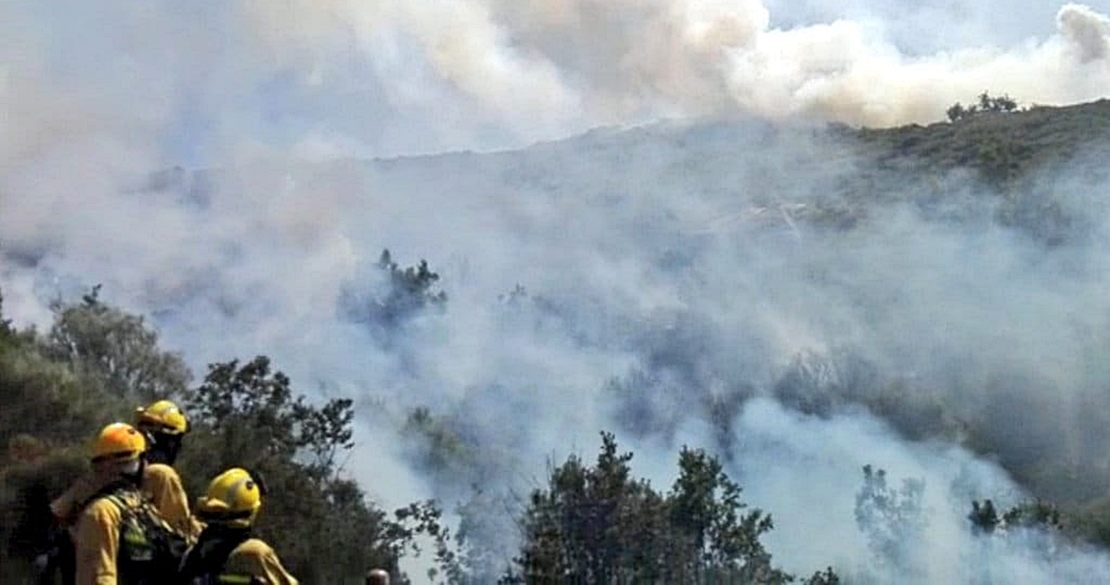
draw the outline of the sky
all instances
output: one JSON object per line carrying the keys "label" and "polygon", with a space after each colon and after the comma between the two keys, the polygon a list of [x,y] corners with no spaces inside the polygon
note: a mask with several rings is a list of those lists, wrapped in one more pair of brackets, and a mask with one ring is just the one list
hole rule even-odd
{"label": "sky", "polygon": [[[851,513],[862,464],[883,465],[895,477],[923,477],[936,521],[924,535],[934,583],[967,574],[963,517],[968,497],[1020,498],[1022,491],[996,464],[952,444],[905,441],[885,422],[858,411],[826,418],[802,416],[774,399],[776,383],[805,364],[847,380],[855,356],[884,378],[912,380],[959,415],[991,427],[998,443],[1084,461],[1096,458],[1106,427],[1084,413],[1100,403],[1107,326],[1104,181],[1075,173],[1048,177],[1066,204],[1088,212],[1091,238],[1050,254],[1020,234],[987,224],[933,222],[897,208],[847,238],[812,233],[790,222],[790,210],[817,200],[861,163],[802,133],[771,131],[833,122],[871,126],[939,122],[952,102],[971,102],[981,91],[1012,95],[1021,105],[1078,103],[1110,93],[1110,4],[899,2],[631,0],[280,1],[97,3],[11,0],[0,5],[0,277],[6,315],[20,325],[50,325],[49,301],[102,282],[105,300],[146,316],[200,376],[206,363],[267,353],[305,393],[359,398],[359,442],[350,470],[377,500],[395,506],[420,497],[465,498],[470,476],[515,489],[537,485],[549,460],[594,453],[604,428],[637,453],[633,469],[667,486],[682,443],[720,450],[752,500],[777,517],[771,548],[789,569],[808,573],[832,562],[858,574],[878,571]],[[449,296],[446,314],[418,318],[389,343],[342,313],[345,291],[373,296],[383,286],[373,264],[384,247],[405,267],[426,258]],[[483,456],[454,481],[413,465],[413,445],[398,432],[408,408],[431,404],[483,447]],[[1055,583],[1107,567],[1103,556],[1082,554],[1051,567],[1018,547],[999,556],[994,570]],[[722,439],[699,405],[743,398]],[[149,189],[149,174],[174,167],[204,171]],[[950,189],[972,195],[983,187],[955,176]],[[504,299],[518,284],[529,294],[518,304]]]}

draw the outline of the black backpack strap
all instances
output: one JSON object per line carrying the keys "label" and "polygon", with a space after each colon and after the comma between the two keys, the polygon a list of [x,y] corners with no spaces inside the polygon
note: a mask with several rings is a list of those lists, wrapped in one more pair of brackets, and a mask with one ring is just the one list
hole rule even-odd
{"label": "black backpack strap", "polygon": [[86,499],[78,503],[74,509],[74,514],[78,514],[94,502],[100,499],[108,498],[123,511],[129,508],[120,495],[123,491],[132,491],[136,489],[132,483],[125,481],[116,481],[102,488]]}

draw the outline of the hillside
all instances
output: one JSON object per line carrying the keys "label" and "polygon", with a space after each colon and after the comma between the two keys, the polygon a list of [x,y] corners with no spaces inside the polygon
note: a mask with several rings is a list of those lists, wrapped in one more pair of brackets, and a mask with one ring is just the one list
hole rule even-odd
{"label": "hillside", "polygon": [[[483,153],[463,152],[362,161],[352,160],[313,164],[287,170],[309,176],[322,176],[332,171],[349,172],[366,167],[385,176],[421,177],[431,182],[478,181],[495,188],[581,189],[588,193],[610,187],[631,189],[637,181],[619,187],[614,179],[560,172],[566,162],[586,158],[622,179],[633,179],[643,161],[657,159],[664,164],[648,173],[679,184],[694,177],[715,189],[739,188],[729,170],[729,158],[752,155],[753,148],[774,147],[791,138],[812,140],[812,148],[822,148],[820,160],[792,151],[786,160],[766,161],[767,168],[782,168],[795,163],[811,168],[848,167],[848,184],[839,185],[838,194],[860,204],[901,199],[928,201],[942,198],[948,176],[982,181],[985,193],[1005,195],[1044,195],[1045,186],[1037,180],[1053,173],[1082,171],[1094,179],[1107,176],[1101,161],[1110,150],[1110,99],[1068,106],[1037,106],[1013,112],[981,113],[953,122],[885,128],[853,128],[835,123],[822,130],[777,125],[757,120],[718,119],[687,123],[664,123],[628,129],[600,128],[579,136],[510,151]],[[180,167],[154,174],[142,190],[184,192],[201,202],[227,170],[186,171]]]}
{"label": "hillside", "polygon": [[[936,208],[962,196],[969,187],[981,196],[1003,198],[996,217],[1004,225],[1018,225],[1050,243],[1066,235],[1064,202],[1055,199],[1051,183],[1061,174],[1094,182],[1110,176],[1102,162],[1110,152],[1110,100],[1105,100],[1069,106],[1037,106],[1014,112],[982,112],[957,121],[886,128],[853,128],[833,124],[822,130],[776,125],[761,121],[728,119],[683,123],[665,123],[630,129],[605,128],[565,140],[539,144],[517,151],[479,154],[469,152],[374,161],[372,166],[387,176],[451,177],[450,181],[475,181],[494,190],[509,187],[543,191],[566,190],[581,194],[603,196],[603,190],[633,193],[637,185],[650,183],[653,189],[679,190],[695,181],[700,188],[738,194],[737,199],[753,198],[757,203],[806,201],[793,209],[799,219],[846,227],[867,215],[868,206],[905,200]],[[747,173],[738,174],[730,161],[754,158],[767,173],[756,178]],[[606,173],[593,175],[561,172],[570,161],[586,160]],[[835,183],[817,188],[808,182],[814,175],[830,176]],[[796,180],[780,171],[793,166],[805,172]],[[791,146],[804,141],[804,148]]]}
{"label": "hillside", "polygon": [[[1015,253],[1036,255],[1044,267],[1060,261],[1068,272],[1095,261],[1110,198],[1105,191],[1110,173],[1104,162],[1110,153],[1110,99],[1084,104],[975,115],[958,121],[878,129],[831,126],[823,130],[780,126],[753,120],[721,120],[688,124],[661,124],[627,130],[601,129],[578,137],[503,153],[460,153],[372,162],[384,185],[420,183],[419,192],[483,190],[509,199],[518,195],[552,203],[572,192],[576,199],[614,208],[632,205],[646,225],[662,225],[680,235],[668,241],[632,238],[665,269],[684,266],[709,235],[780,246],[760,233],[841,238],[858,231],[864,239],[893,221],[891,211],[906,203],[925,223],[915,224],[926,247],[934,229],[966,232],[969,246],[999,229],[1017,236]],[[1082,393],[1088,409],[1075,420],[1047,422],[1036,409],[1072,408],[1056,401],[1037,375],[998,371],[975,383],[1022,389],[1011,392],[995,389],[987,404],[969,405],[980,388],[967,381],[917,381],[850,356],[800,359],[774,386],[779,398],[803,411],[828,414],[850,404],[864,405],[912,440],[953,440],[998,461],[1035,495],[1073,506],[1098,505],[1110,484],[1110,465],[1091,442],[1106,422],[1105,400]],[[710,212],[696,212],[676,206],[664,212],[651,204],[684,197],[692,188],[714,202]],[[983,295],[1007,295],[1005,287],[1026,286],[985,277],[967,289]],[[810,378],[823,369],[833,371],[833,381]],[[953,362],[975,363],[975,356],[953,356]],[[1083,359],[1099,359],[1104,345]],[[1061,438],[1064,426],[1078,436]],[[1065,442],[1069,456],[1056,457]],[[990,327],[1014,327],[999,321]]]}
{"label": "hillside", "polygon": [[[896,205],[908,204],[924,221],[911,229],[957,229],[982,236],[994,226],[1027,236],[1037,250],[1086,250],[1095,244],[1107,199],[1101,192],[1110,174],[1104,162],[1110,151],[1110,99],[1070,106],[1033,108],[1006,113],[981,113],[958,121],[880,129],[833,126],[822,129],[777,125],[753,119],[657,124],[629,129],[607,128],[514,151],[486,153],[463,152],[372,161],[348,160],[280,168],[245,168],[187,172],[180,169],[160,174],[149,187],[154,193],[176,193],[204,209],[220,183],[265,190],[293,179],[301,192],[326,192],[340,189],[405,196],[401,213],[419,214],[431,202],[447,196],[443,213],[456,216],[508,214],[512,234],[524,234],[540,221],[540,211],[566,205],[602,213],[631,214],[637,228],[622,233],[620,246],[635,246],[660,270],[681,270],[714,236],[780,244],[777,233],[790,238],[808,233],[837,242],[851,241],[834,234],[884,230]],[[999,444],[1009,434],[973,428],[995,418],[990,409],[953,407],[954,393],[970,389],[927,388],[899,397],[884,395],[887,385],[907,386],[898,373],[886,372],[874,388],[839,388],[841,396],[807,397],[830,389],[779,389],[804,409],[825,408],[840,401],[867,404],[911,438],[955,437],[988,456],[999,456]],[[1110,465],[1085,455],[1070,463],[1014,455],[1000,455],[1006,467],[1037,495],[1080,504],[1102,496],[1110,479]],[[1053,430],[1029,419],[1030,428],[1050,442]],[[705,201],[696,207],[680,205],[692,192]],[[452,221],[442,221],[442,233],[450,240]],[[612,327],[637,327],[621,322]]]}
{"label": "hillside", "polygon": [[[1044,499],[1025,511],[1062,506],[1067,536],[1110,544],[1110,464],[1102,447],[1110,438],[1110,330],[1106,246],[1110,101],[976,115],[953,122],[885,129],[791,126],[750,119],[722,119],[607,129],[510,151],[311,163],[271,160],[205,170],[169,169],[97,200],[103,220],[145,211],[152,221],[129,239],[63,222],[1,249],[10,269],[39,296],[55,295],[48,329],[0,327],[0,383],[7,401],[0,434],[6,443],[0,497],[11,556],[25,554],[26,500],[56,491],[81,466],[77,451],[94,425],[126,414],[157,391],[132,385],[151,363],[172,366],[163,385],[197,414],[197,432],[182,464],[192,494],[218,469],[245,457],[284,484],[261,526],[305,583],[350,582],[372,563],[397,569],[419,531],[437,533],[440,509],[417,502],[422,489],[458,512],[484,570],[498,572],[517,555],[522,525],[542,540],[557,510],[579,519],[576,548],[595,550],[592,511],[627,496],[628,515],[610,546],[634,548],[649,520],[688,501],[638,481],[608,434],[595,470],[575,455],[605,430],[634,445],[657,487],[680,448],[690,469],[777,515],[770,548],[798,575],[837,561],[852,570],[876,553],[875,534],[859,517],[861,501],[926,503],[937,533],[897,536],[922,551],[933,551],[952,530],[976,543],[966,520],[972,501]],[[135,316],[92,295],[78,301],[57,282],[102,282]],[[524,548],[527,561],[557,572],[562,549]],[[652,535],[684,542],[687,519],[673,516]],[[662,545],[652,555],[683,551],[681,562],[701,571],[696,554]],[[895,477],[920,478],[930,492],[893,487]],[[134,335],[144,343],[105,347],[98,339]],[[414,503],[391,516],[377,496]],[[581,510],[556,495],[580,487]],[[871,466],[891,467],[891,487]],[[306,420],[332,432],[306,435]],[[270,423],[276,418],[287,426],[275,440]],[[381,473],[409,481],[378,482]],[[12,579],[25,568],[9,562]]]}
{"label": "hillside", "polygon": [[957,180],[954,190],[948,179],[963,172],[981,184],[980,193],[1004,198],[997,210],[997,219],[1004,225],[1018,226],[1049,243],[1081,235],[1070,224],[1082,210],[1069,207],[1070,202],[1060,200],[1053,185],[1057,181],[1104,181],[1108,175],[1102,162],[1110,151],[1110,100],[1061,107],[1036,106],[1027,110],[1004,113],[982,113],[952,122],[940,122],[924,126],[914,125],[887,129],[835,130],[876,166],[872,171],[863,173],[871,188],[885,193],[887,197],[910,197],[926,205],[941,204],[967,183]]}
{"label": "hillside", "polygon": [[[915,125],[882,129],[865,129],[841,132],[857,139],[867,153],[880,163],[900,167],[907,164],[912,168],[922,171],[937,171],[965,167],[981,170],[989,175],[1004,168],[1010,178],[1024,177],[1037,170],[1060,168],[1077,159],[1095,160],[1105,151],[1110,134],[1110,100],[1103,99],[1095,102],[1068,106],[1035,106],[1029,109],[1006,113],[982,113],[954,122],[939,122],[925,126]],[[1011,157],[1004,166],[992,157],[999,149]]]}

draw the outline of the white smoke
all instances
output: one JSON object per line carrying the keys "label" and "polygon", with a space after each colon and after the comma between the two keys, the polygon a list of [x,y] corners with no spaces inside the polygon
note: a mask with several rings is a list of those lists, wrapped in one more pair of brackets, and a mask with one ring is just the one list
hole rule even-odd
{"label": "white smoke", "polygon": [[[803,114],[821,119],[868,125],[934,121],[955,101],[970,99],[985,90],[1007,92],[1029,102],[1054,103],[1088,100],[1107,92],[1106,17],[1086,5],[1068,4],[1058,10],[1056,33],[1039,40],[1029,36],[1006,47],[989,43],[991,22],[981,23],[966,45],[942,48],[931,54],[906,54],[888,29],[904,15],[885,14],[890,20],[878,20],[872,13],[890,12],[889,8],[854,7],[855,19],[838,18],[786,27],[772,25],[773,14],[761,1],[723,2],[709,0],[604,2],[597,0],[555,2],[486,0],[436,5],[324,4],[263,4],[255,15],[272,44],[299,47],[300,55],[317,54],[340,28],[368,53],[378,48],[383,37],[393,40],[392,46],[413,51],[415,65],[401,74],[403,86],[426,75],[445,82],[458,99],[473,102],[480,117],[492,115],[522,137],[545,137],[563,127],[642,121],[662,116],[681,117],[750,111],[775,118]],[[969,28],[979,22],[959,14],[927,13],[919,6],[918,28],[894,31],[901,36],[956,27]]]}
{"label": "white smoke", "polygon": [[[802,5],[701,0],[544,1],[460,0],[432,4],[379,2],[243,2],[188,7],[152,2],[142,11],[122,2],[109,2],[93,12],[76,2],[6,2],[3,21],[13,24],[2,40],[4,135],[1,164],[9,165],[29,153],[103,136],[128,142],[168,163],[222,164],[271,152],[301,156],[373,155],[500,147],[562,136],[598,125],[639,123],[659,118],[751,113],[778,118],[800,115],[855,124],[926,123],[940,119],[952,102],[972,100],[984,90],[1012,95],[1023,103],[1065,103],[1094,99],[1108,91],[1106,5],[1065,4],[1053,15],[1042,6],[1014,6],[1004,11],[925,3],[810,3]],[[955,36],[935,46],[920,46],[915,40]]]}
{"label": "white smoke", "polygon": [[[893,437],[888,429],[870,417],[841,416],[820,420],[788,412],[774,402],[758,399],[749,403],[737,424],[746,497],[752,504],[771,512],[777,528],[767,536],[768,548],[789,567],[816,569],[831,563],[848,582],[874,582],[969,583],[973,582],[1082,583],[1098,581],[1110,572],[1110,557],[1070,550],[1052,560],[1043,552],[1052,548],[1043,534],[1015,532],[1006,538],[976,537],[968,529],[969,499],[992,493],[996,503],[1015,502],[1025,497],[996,465],[972,458],[966,451],[941,443],[907,444]],[[922,505],[925,521],[923,531],[906,543],[918,574],[908,572],[911,567],[886,565],[872,551],[856,523],[853,499],[829,500],[829,493],[852,494],[860,489],[864,464],[887,470],[890,486],[896,488],[904,478],[924,481]]]}

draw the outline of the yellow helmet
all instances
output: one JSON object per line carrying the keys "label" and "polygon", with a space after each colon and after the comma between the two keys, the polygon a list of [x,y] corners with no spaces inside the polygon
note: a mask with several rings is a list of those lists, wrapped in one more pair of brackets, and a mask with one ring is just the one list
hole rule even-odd
{"label": "yellow helmet", "polygon": [[91,461],[96,462],[111,460],[118,461],[129,461],[137,459],[147,448],[147,442],[145,436],[134,427],[126,423],[118,422],[109,425],[103,428],[94,443],[91,455]]}
{"label": "yellow helmet", "polygon": [[135,416],[135,422],[136,426],[155,432],[171,435],[182,435],[189,431],[189,423],[181,409],[174,403],[168,400],[159,400],[147,406],[136,409]]}
{"label": "yellow helmet", "polygon": [[252,525],[262,504],[263,488],[247,471],[241,468],[231,468],[216,476],[210,483],[204,496],[198,499],[197,514],[200,519],[210,523],[219,523],[234,527],[247,527]]}

